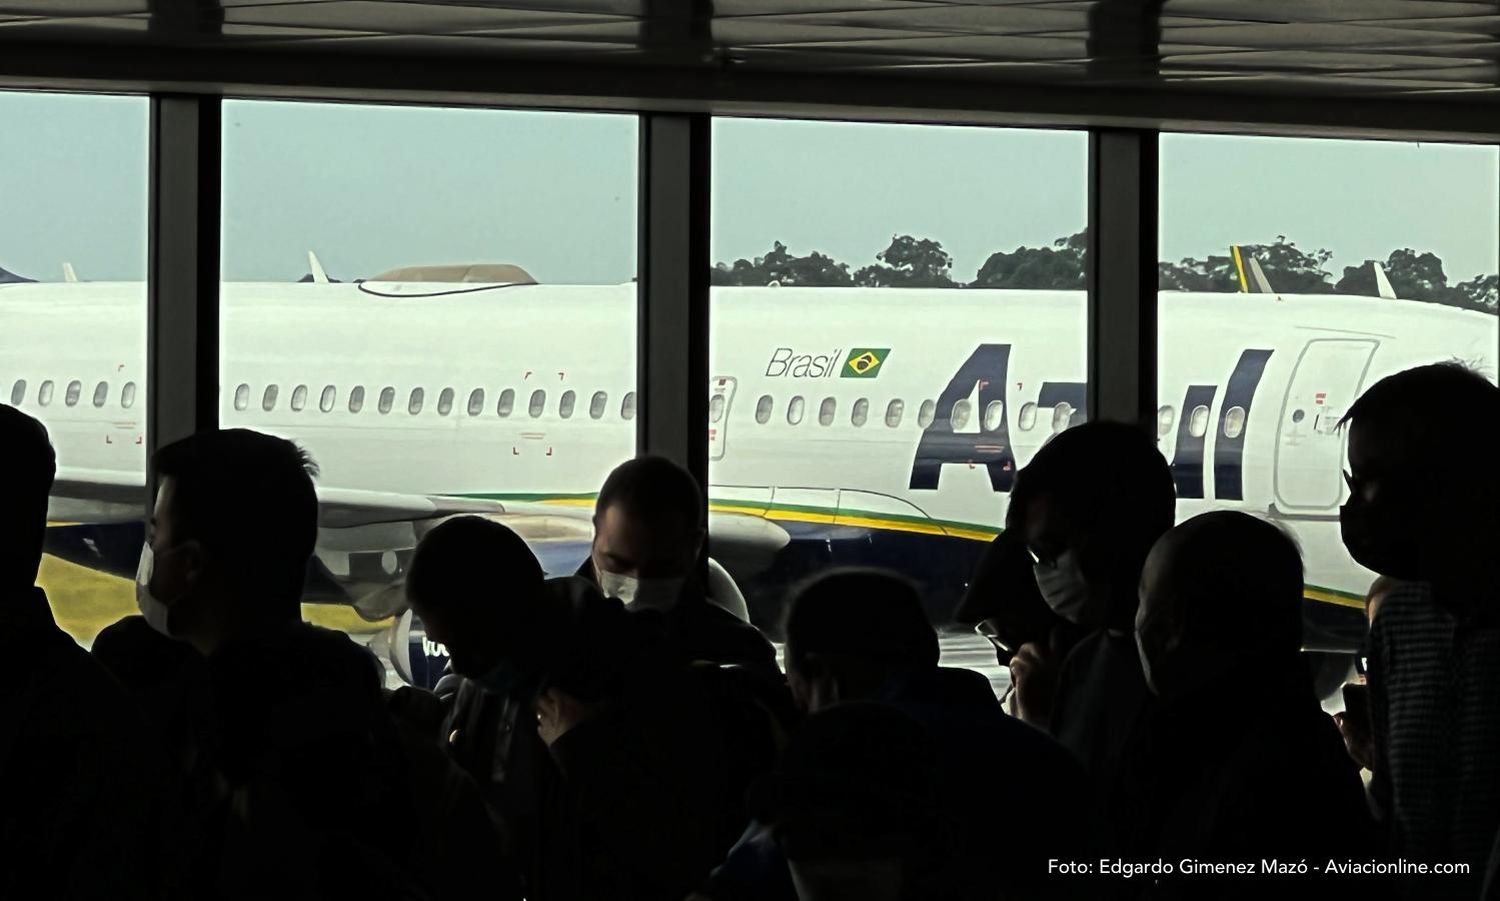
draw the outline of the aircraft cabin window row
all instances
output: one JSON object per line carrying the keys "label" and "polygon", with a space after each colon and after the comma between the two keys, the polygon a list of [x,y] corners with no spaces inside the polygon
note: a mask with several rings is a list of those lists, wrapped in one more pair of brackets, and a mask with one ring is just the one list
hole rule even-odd
{"label": "aircraft cabin window row", "polygon": [[[970,427],[975,417],[974,404],[968,399],[959,399],[949,410],[948,420],[955,431]],[[997,431],[1005,425],[1005,406],[1003,401],[995,400],[984,405],[981,424],[983,431]],[[1051,427],[1054,432],[1067,428],[1077,410],[1070,403],[1060,402],[1053,407]],[[860,397],[851,405],[849,423],[856,428],[864,427],[869,421],[871,400]],[[789,398],[785,419],[789,425],[800,425],[806,414],[807,399],[800,395]],[[763,425],[771,421],[776,405],[776,399],[767,393],[758,399],[754,412],[755,423]],[[887,428],[897,428],[903,424],[905,412],[905,400],[894,399],[887,404],[884,418]],[[1036,427],[1038,406],[1035,402],[1028,402],[1020,407],[1017,413],[1017,427],[1024,432]],[[838,401],[832,396],[821,400],[817,419],[820,426],[832,426],[837,419]],[[1243,431],[1245,411],[1237,406],[1226,413],[1226,437],[1235,438]],[[927,429],[937,418],[937,402],[930,399],[919,404],[916,422],[920,429]],[[710,401],[710,423],[715,424],[722,420],[728,402],[723,395],[714,395]],[[1174,414],[1164,407],[1158,418],[1165,417],[1163,429],[1167,429]]]}
{"label": "aircraft cabin window row", "polygon": [[[18,379],[13,382],[10,394],[10,406],[21,407],[26,403],[29,382],[25,379]],[[48,379],[41,382],[38,387],[36,402],[38,406],[50,406],[55,397],[56,381]],[[83,395],[83,381],[75,379],[70,381],[65,388],[64,404],[70,407],[77,406]],[[107,405],[111,391],[111,384],[107,381],[99,381],[95,386],[92,393],[92,405],[96,408],[102,408]],[[122,385],[120,397],[120,407],[128,409],[133,406],[136,394],[136,383],[132,381]]]}
{"label": "aircraft cabin window row", "polygon": [[[590,395],[588,417],[593,420],[603,420],[609,411],[610,394],[601,390]],[[516,391],[507,387],[498,394],[495,412],[499,418],[509,418],[515,410]],[[559,395],[557,411],[560,418],[569,420],[577,410],[578,394],[570,388]],[[487,394],[484,388],[475,388],[469,393],[465,407],[468,416],[477,417],[484,414]],[[530,418],[540,418],[546,411],[548,392],[537,388],[529,397],[527,411]],[[457,394],[455,388],[445,387],[439,393],[435,411],[441,416],[451,416]],[[318,408],[323,413],[333,412],[338,405],[338,387],[327,384],[320,393]],[[381,389],[376,406],[379,414],[388,415],[396,405],[396,389],[390,385]],[[253,389],[247,382],[236,387],[233,397],[233,409],[242,412],[249,409]],[[303,383],[293,388],[288,407],[295,413],[306,409],[310,388]],[[364,409],[366,394],[365,386],[356,386],[349,391],[347,407],[349,413],[359,413]],[[262,411],[273,412],[279,402],[280,386],[272,383],[264,388],[261,401]],[[620,418],[627,421],[635,419],[638,398],[632,390],[623,396],[619,409]],[[425,388],[412,388],[407,398],[407,410],[410,415],[420,414],[425,404]],[[18,404],[25,394],[27,383],[19,379],[12,390],[13,401]],[[54,385],[50,381],[43,384],[39,404],[50,404]],[[102,406],[108,393],[108,384],[101,382],[95,392],[95,406]],[[129,383],[129,401],[122,395],[122,405],[129,406],[134,396],[134,383]],[[717,397],[719,416],[723,415],[726,399]],[[75,382],[68,389],[71,396],[81,389],[81,383]]]}

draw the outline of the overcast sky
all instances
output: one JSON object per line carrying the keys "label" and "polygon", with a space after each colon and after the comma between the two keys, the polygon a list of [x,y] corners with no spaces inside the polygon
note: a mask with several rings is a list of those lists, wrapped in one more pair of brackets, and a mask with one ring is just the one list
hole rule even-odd
{"label": "overcast sky", "polygon": [[[307,271],[306,252],[314,249],[335,278],[369,277],[394,266],[449,262],[518,262],[545,283],[628,282],[635,270],[636,124],[629,116],[233,102],[226,104],[224,274],[231,280],[292,280]],[[721,119],[714,130],[714,259],[727,261],[762,254],[778,239],[800,254],[817,249],[857,267],[871,261],[897,232],[939,239],[955,259],[955,276],[967,281],[992,251],[1045,243],[1083,229],[1086,216],[1086,138],[1082,133]],[[1261,243],[1283,234],[1305,248],[1326,247],[1335,253],[1330,272],[1407,246],[1439,253],[1453,282],[1497,270],[1499,151],[1490,147],[1168,135],[1162,142],[1162,257],[1171,260],[1222,252],[1232,242]],[[38,279],[57,279],[66,260],[87,280],[141,279],[145,270],[147,102],[143,99],[0,94],[0,267]]]}

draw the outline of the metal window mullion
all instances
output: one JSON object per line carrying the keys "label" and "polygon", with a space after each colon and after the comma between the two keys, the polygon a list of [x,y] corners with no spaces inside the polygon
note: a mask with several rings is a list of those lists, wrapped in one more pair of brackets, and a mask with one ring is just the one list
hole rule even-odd
{"label": "metal window mullion", "polygon": [[1153,420],[1157,394],[1158,304],[1158,132],[1151,130],[1094,129],[1090,133],[1089,171],[1088,292],[1088,408],[1089,419],[1133,422],[1149,427]]}
{"label": "metal window mullion", "polygon": [[[159,447],[218,424],[221,134],[221,100],[216,96],[153,94],[150,105],[146,434],[147,460]],[[155,473],[148,472],[148,497],[155,497]]]}
{"label": "metal window mullion", "polygon": [[640,403],[637,425],[637,446],[640,453],[661,455],[682,464],[706,487],[708,483],[708,404],[710,151],[711,121],[707,114],[647,114],[640,117],[639,266],[637,379]]}

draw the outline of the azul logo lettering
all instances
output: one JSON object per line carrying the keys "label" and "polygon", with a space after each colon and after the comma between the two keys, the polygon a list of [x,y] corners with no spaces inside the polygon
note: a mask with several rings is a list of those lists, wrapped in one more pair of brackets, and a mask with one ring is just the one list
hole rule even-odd
{"label": "azul logo lettering", "polygon": [[843,360],[843,352],[841,348],[832,350],[826,353],[810,354],[799,353],[789,347],[780,347],[775,349],[765,372],[765,377],[814,378],[823,378],[832,377],[838,370],[840,364]]}
{"label": "azul logo lettering", "polygon": [[424,636],[422,640],[422,644],[424,655],[430,658],[441,657],[448,657],[449,653],[445,645],[428,639]]}

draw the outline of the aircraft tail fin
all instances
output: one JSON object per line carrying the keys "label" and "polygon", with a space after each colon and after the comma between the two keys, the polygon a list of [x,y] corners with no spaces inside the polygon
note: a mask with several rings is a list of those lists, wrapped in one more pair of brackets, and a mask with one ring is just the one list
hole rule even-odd
{"label": "aircraft tail fin", "polygon": [[1246,252],[1238,245],[1231,245],[1231,256],[1234,263],[1241,293],[1253,293],[1274,294],[1275,292],[1258,260],[1252,255]]}
{"label": "aircraft tail fin", "polygon": [[329,279],[322,265],[313,250],[308,250],[308,261],[313,282],[318,283],[329,283]]}
{"label": "aircraft tail fin", "polygon": [[68,283],[75,283],[79,281],[77,274],[72,263],[64,261],[62,265],[64,281]]}
{"label": "aircraft tail fin", "polygon": [[1398,296],[1390,282],[1383,266],[1379,261],[1371,261],[1376,284],[1378,296],[1385,299],[1398,299]]}

